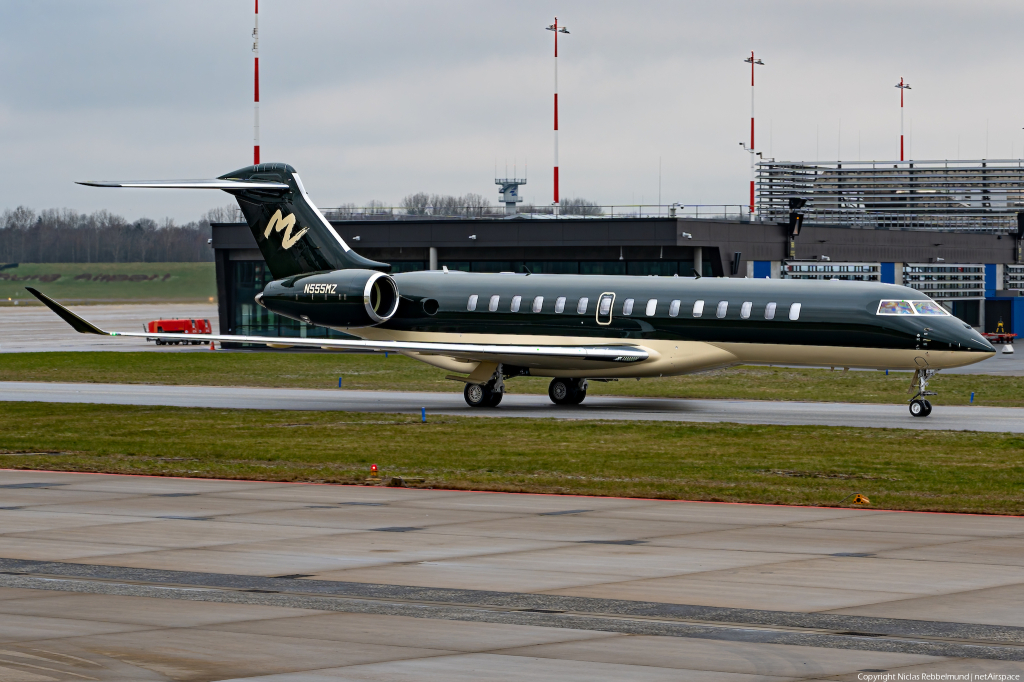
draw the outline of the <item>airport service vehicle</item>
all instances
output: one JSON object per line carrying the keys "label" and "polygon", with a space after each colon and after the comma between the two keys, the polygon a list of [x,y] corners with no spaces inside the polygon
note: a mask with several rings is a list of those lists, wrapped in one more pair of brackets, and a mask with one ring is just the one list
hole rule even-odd
{"label": "airport service vehicle", "polygon": [[[208,319],[197,319],[175,318],[155,320],[144,324],[144,330],[150,335],[166,333],[189,334],[209,334],[213,331]],[[174,344],[191,345],[201,345],[204,341],[194,340],[166,340],[162,338],[149,336],[146,340],[154,340],[157,345]]]}
{"label": "airport service vehicle", "polygon": [[[473,407],[496,407],[501,401],[507,381],[523,375],[550,377],[549,397],[558,406],[582,403],[592,380],[669,376],[746,363],[914,370],[910,413],[921,418],[931,413],[927,383],[937,370],[970,364],[991,357],[996,350],[975,331],[919,291],[891,284],[760,279],[468,273],[443,270],[386,274],[391,267],[356,254],[316,208],[291,165],[274,163],[247,167],[211,180],[139,182],[88,181],[80,184],[103,187],[218,189],[234,195],[274,278],[255,299],[258,304],[275,313],[344,332],[358,338],[339,340],[203,334],[158,334],[161,341],[194,340],[397,352],[453,373],[448,377],[465,383],[464,398]],[[103,331],[34,289],[28,290],[80,332],[122,337],[152,334]]]}

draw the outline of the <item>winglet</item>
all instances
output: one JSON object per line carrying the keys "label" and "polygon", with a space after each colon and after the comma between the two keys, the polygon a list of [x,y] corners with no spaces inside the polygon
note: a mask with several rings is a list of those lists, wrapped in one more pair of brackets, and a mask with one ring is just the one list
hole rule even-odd
{"label": "winglet", "polygon": [[111,335],[107,332],[102,330],[86,320],[78,316],[66,308],[37,290],[31,287],[25,287],[28,291],[80,333],[87,333],[106,336]]}

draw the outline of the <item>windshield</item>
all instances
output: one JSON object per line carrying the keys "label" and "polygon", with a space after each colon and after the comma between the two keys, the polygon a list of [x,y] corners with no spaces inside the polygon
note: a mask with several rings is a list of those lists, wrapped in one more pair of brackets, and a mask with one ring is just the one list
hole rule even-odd
{"label": "windshield", "polygon": [[913,304],[916,310],[919,315],[950,315],[943,307],[932,301],[914,301]]}
{"label": "windshield", "polygon": [[884,300],[880,302],[877,315],[912,315],[915,313],[909,301]]}
{"label": "windshield", "polygon": [[922,301],[918,300],[913,301],[897,300],[880,300],[877,315],[927,315],[932,316],[951,315],[942,306],[931,300],[926,300]]}

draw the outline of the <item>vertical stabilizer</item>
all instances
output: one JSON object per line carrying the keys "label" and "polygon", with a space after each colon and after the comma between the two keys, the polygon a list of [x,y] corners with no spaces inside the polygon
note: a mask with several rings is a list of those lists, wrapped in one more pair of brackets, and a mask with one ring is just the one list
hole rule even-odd
{"label": "vertical stabilizer", "polygon": [[231,180],[245,182],[269,182],[286,184],[289,189],[225,189],[234,195],[273,276],[279,278],[310,272],[358,268],[389,271],[389,265],[364,258],[353,251],[323,216],[310,199],[293,167],[286,164],[262,164],[241,169],[221,176],[218,180]]}

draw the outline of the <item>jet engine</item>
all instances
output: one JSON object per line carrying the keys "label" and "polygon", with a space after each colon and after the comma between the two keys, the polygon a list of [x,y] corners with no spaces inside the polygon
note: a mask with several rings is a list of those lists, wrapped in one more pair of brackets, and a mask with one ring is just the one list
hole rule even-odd
{"label": "jet engine", "polygon": [[256,298],[257,303],[274,313],[320,326],[341,327],[366,327],[378,325],[390,319],[398,309],[399,293],[394,279],[388,275],[377,271],[358,269],[348,269],[304,274],[270,282]]}

